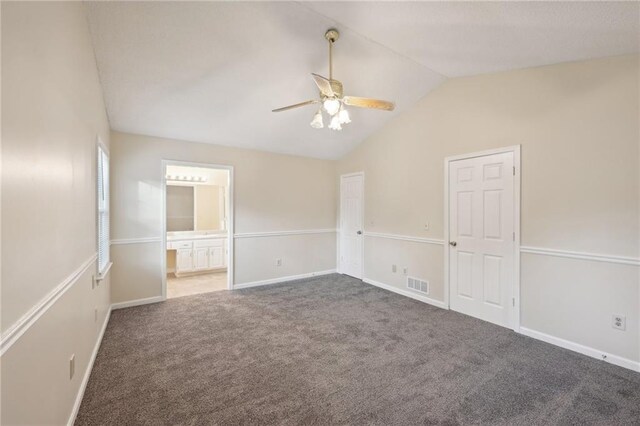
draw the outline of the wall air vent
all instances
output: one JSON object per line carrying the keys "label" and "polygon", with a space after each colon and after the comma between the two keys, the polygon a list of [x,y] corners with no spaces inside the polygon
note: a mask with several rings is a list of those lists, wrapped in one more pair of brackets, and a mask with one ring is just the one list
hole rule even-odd
{"label": "wall air vent", "polygon": [[427,294],[429,293],[429,282],[427,281],[412,277],[407,277],[407,288],[411,289],[411,290]]}

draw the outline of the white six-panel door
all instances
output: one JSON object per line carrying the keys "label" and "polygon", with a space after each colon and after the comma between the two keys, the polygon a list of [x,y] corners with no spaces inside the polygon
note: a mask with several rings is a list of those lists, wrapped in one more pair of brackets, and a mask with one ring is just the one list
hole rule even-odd
{"label": "white six-panel door", "polygon": [[514,152],[506,152],[449,162],[449,239],[447,248],[449,252],[450,307],[454,310],[510,328],[515,300],[513,295],[515,234],[514,211]]}
{"label": "white six-panel door", "polygon": [[363,211],[363,191],[364,179],[362,174],[341,176],[340,197],[340,241],[339,252],[340,272],[361,279],[362,277]]}

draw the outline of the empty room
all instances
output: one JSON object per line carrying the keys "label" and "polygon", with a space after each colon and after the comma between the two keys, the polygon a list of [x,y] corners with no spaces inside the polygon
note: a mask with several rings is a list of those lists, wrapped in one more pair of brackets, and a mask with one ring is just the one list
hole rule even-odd
{"label": "empty room", "polygon": [[640,425],[640,2],[367,2],[1,1],[0,418],[1,425],[467,425]]}

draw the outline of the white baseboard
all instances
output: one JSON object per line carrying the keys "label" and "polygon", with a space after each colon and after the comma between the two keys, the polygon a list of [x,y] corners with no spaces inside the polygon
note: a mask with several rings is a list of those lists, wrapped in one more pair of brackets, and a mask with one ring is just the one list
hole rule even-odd
{"label": "white baseboard", "polygon": [[333,270],[328,270],[309,273],[297,275],[281,277],[279,278],[264,280],[245,283],[233,285],[234,290],[247,288],[267,285],[287,282],[290,281],[308,278],[336,273],[336,269],[331,269]]}
{"label": "white baseboard", "polygon": [[447,305],[442,301],[434,299],[408,291],[386,284],[373,280],[367,278],[363,278],[363,282],[407,297],[438,307],[444,309],[449,309]]}
{"label": "white baseboard", "polygon": [[81,405],[83,398],[97,354],[99,350],[106,329],[110,318],[111,310],[112,310],[110,306],[100,331],[95,345],[86,369],[77,395],[74,404],[68,423],[68,426],[72,426],[75,421]]}
{"label": "white baseboard", "polygon": [[151,297],[147,298],[139,299],[123,302],[115,303],[111,305],[111,309],[114,310],[143,305],[161,302],[165,300],[162,296]]}
{"label": "white baseboard", "polygon": [[586,346],[560,338],[524,327],[520,327],[520,333],[529,337],[567,349],[622,367],[635,371],[640,372],[640,362],[631,360]]}

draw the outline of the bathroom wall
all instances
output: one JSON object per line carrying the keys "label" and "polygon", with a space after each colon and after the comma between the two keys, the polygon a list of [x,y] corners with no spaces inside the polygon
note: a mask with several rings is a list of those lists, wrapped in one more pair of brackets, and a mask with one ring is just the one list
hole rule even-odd
{"label": "bathroom wall", "polygon": [[195,185],[195,197],[196,201],[195,206],[195,231],[201,231],[222,230],[221,222],[224,218],[224,201],[225,187],[213,185]]}

